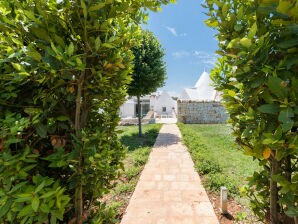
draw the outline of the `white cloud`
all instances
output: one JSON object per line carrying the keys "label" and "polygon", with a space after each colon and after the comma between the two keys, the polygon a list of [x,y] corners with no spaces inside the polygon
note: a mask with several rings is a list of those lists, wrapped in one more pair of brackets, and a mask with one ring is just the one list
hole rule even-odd
{"label": "white cloud", "polygon": [[214,66],[217,60],[217,55],[214,53],[210,53],[203,51],[194,51],[193,55],[194,55],[196,59],[196,63],[205,64],[205,65]]}
{"label": "white cloud", "polygon": [[168,26],[165,26],[165,27],[172,35],[176,37],[180,36],[183,37],[187,36],[187,33],[178,33],[176,30],[176,28]]}
{"label": "white cloud", "polygon": [[191,53],[187,51],[181,50],[182,51],[177,51],[173,53],[172,54],[174,58],[182,58],[187,57],[191,55]]}
{"label": "white cloud", "polygon": [[171,33],[173,34],[171,35],[177,36],[178,36],[178,35],[175,28],[173,27],[166,26],[165,28]]}

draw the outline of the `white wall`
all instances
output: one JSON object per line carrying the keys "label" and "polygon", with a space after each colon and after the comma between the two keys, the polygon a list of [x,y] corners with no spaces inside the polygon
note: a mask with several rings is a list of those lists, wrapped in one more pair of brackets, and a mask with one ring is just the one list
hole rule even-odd
{"label": "white wall", "polygon": [[157,96],[155,95],[151,95],[150,98],[150,110],[154,110],[157,98]]}
{"label": "white wall", "polygon": [[[156,101],[154,111],[158,113],[159,114],[165,114],[172,115],[173,111],[172,107],[173,108],[174,108],[177,113],[177,101],[173,100],[171,96],[166,92],[163,92],[158,98]],[[166,112],[163,112],[163,107],[166,107]]]}
{"label": "white wall", "polygon": [[135,105],[133,101],[128,100],[128,101],[125,102],[120,108],[120,117],[122,118],[135,117]]}

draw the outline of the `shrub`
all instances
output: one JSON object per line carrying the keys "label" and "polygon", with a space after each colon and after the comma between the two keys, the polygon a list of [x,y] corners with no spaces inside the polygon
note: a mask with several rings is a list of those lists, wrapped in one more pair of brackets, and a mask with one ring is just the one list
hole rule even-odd
{"label": "shrub", "polygon": [[227,176],[220,173],[209,173],[209,174],[205,176],[204,182],[203,182],[205,187],[209,188],[211,190],[217,192],[219,191],[220,187],[225,186],[229,190],[229,194],[234,195],[234,196],[239,194],[239,191],[236,186],[237,186],[237,183],[236,183],[228,177]]}
{"label": "shrub", "polygon": [[196,168],[201,175],[203,175],[211,173],[219,173],[223,170],[222,169],[217,162],[211,161],[212,160],[199,159],[197,163],[196,164]]}
{"label": "shrub", "polygon": [[133,70],[133,58],[130,48],[138,43],[139,23],[145,18],[144,7],[154,10],[158,9],[161,3],[167,3],[167,0],[155,1],[146,0],[136,1],[99,1],[71,0],[57,1],[29,0],[25,1],[13,0],[0,1],[0,69],[1,73],[0,80],[0,215],[0,223],[48,223],[71,222],[82,223],[90,215],[90,209],[98,197],[107,192],[113,182],[117,177],[125,151],[118,139],[115,129],[119,121],[118,109],[125,99],[127,86],[131,79],[129,75]]}
{"label": "shrub", "polygon": [[209,9],[207,25],[218,30],[219,48],[218,52],[221,57],[211,75],[217,89],[223,92],[223,99],[230,116],[230,122],[233,126],[233,133],[236,137],[236,141],[242,147],[245,154],[250,156],[259,161],[262,169],[251,178],[250,183],[251,188],[250,195],[255,211],[259,209],[258,215],[264,220],[269,218],[271,223],[294,223],[294,218],[298,216],[298,190],[297,179],[298,140],[297,135],[298,119],[298,81],[297,77],[298,69],[297,55],[298,51],[297,13],[298,5],[297,1],[283,0],[254,1],[226,0],[219,1],[213,0],[208,0],[205,7]]}

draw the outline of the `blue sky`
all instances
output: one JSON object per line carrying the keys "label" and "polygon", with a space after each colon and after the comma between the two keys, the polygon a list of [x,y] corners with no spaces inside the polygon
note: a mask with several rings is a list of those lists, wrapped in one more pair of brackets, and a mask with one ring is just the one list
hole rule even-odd
{"label": "blue sky", "polygon": [[165,59],[167,66],[167,74],[168,78],[165,85],[161,90],[167,91],[172,95],[179,96],[184,87],[190,87],[194,86],[201,73],[205,70],[209,72],[213,65],[216,59],[215,51],[217,48],[217,42],[214,37],[215,31],[205,25],[204,21],[207,17],[203,12],[207,11],[201,6],[202,0],[178,0],[176,4],[172,4],[162,7],[162,11],[157,13],[150,12],[147,25],[143,27],[153,32],[157,37],[165,50]]}

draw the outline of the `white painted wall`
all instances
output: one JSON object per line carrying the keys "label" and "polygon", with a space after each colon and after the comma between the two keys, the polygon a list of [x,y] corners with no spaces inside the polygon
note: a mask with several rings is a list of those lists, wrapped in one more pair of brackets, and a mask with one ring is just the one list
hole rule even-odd
{"label": "white painted wall", "polygon": [[[173,108],[174,108],[177,113],[177,101],[173,100],[171,96],[166,92],[164,91],[157,99],[155,104],[154,111],[159,114],[165,114],[172,115],[173,111],[172,107]],[[163,112],[163,107],[166,107],[166,112]]]}
{"label": "white painted wall", "polygon": [[132,118],[136,116],[135,113],[135,102],[131,99],[129,100],[127,100],[120,108],[120,117],[125,118]]}
{"label": "white painted wall", "polygon": [[156,104],[157,96],[156,94],[152,95],[150,97],[150,110],[154,110],[155,104]]}

